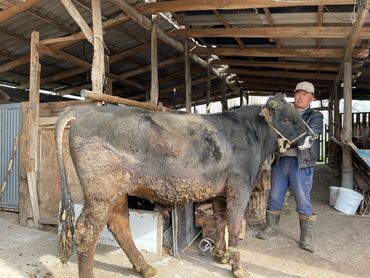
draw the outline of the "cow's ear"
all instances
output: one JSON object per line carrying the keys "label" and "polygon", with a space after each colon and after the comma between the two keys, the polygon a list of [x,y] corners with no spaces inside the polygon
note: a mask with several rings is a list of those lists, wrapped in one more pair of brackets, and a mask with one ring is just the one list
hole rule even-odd
{"label": "cow's ear", "polygon": [[271,120],[272,114],[270,108],[267,106],[263,106],[261,110],[260,115],[263,117],[267,120]]}

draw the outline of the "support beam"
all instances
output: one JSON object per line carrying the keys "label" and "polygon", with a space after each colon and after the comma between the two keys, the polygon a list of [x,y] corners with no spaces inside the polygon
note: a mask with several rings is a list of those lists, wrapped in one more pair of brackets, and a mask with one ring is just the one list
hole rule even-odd
{"label": "support beam", "polygon": [[322,0],[314,1],[310,0],[296,1],[258,0],[252,0],[248,1],[242,0],[227,0],[229,1],[221,0],[180,0],[176,1],[163,1],[137,5],[136,8],[139,12],[144,13],[172,12],[189,11],[214,10],[248,9],[265,8],[287,7],[302,6],[332,5],[352,5],[357,2],[354,0]]}
{"label": "support beam", "polygon": [[222,106],[222,111],[226,111],[228,110],[227,99],[226,93],[227,93],[226,81],[226,77],[225,76],[222,80],[221,85],[221,92],[222,96],[221,100]]}
{"label": "support beam", "polygon": [[330,71],[339,71],[339,65],[331,64],[320,64],[305,62],[307,63],[299,62],[288,62],[270,61],[272,62],[266,61],[255,61],[227,59],[215,59],[210,63],[213,65],[224,65],[235,66],[258,67],[264,67],[284,69],[289,69],[306,70],[313,71],[311,70]]}
{"label": "support beam", "polygon": [[[26,64],[29,62],[30,58],[30,54],[27,54],[23,56],[18,58],[17,59],[7,63],[0,65],[0,73],[3,73],[11,70],[21,65]],[[128,17],[124,15],[120,15],[116,17],[116,18],[108,20],[103,23],[103,29],[106,30],[116,27],[116,26],[125,22],[128,20]],[[59,50],[67,47],[77,42],[86,39],[82,31],[72,35],[76,36],[76,40],[73,40],[60,43],[53,46],[53,49],[55,49]]]}
{"label": "support beam", "polygon": [[[129,4],[125,1],[117,0],[108,0],[110,1],[126,13],[131,18],[145,29],[149,31],[152,27],[151,21],[144,16]],[[181,53],[184,53],[184,46],[179,42],[175,40],[170,37],[162,30],[158,27],[157,32],[158,38]],[[190,55],[190,58],[196,63],[206,69],[208,65],[207,62],[195,55]],[[221,74],[217,69],[212,68],[212,72],[219,78],[221,78]],[[232,84],[227,84],[234,90],[236,90],[235,86]]]}
{"label": "support beam", "polygon": [[[345,51],[341,49],[316,49],[286,48],[279,49],[273,48],[247,48],[243,49],[235,48],[212,48],[196,47],[191,53],[198,54],[214,55],[227,56],[233,56],[256,57],[297,57],[320,58],[341,58],[345,55]],[[353,52],[353,58],[367,58],[369,54],[369,49],[355,49]]]}
{"label": "support beam", "polygon": [[92,91],[96,93],[103,93],[103,85],[105,77],[105,71],[104,66],[105,68],[104,54],[102,21],[101,12],[101,4],[100,0],[92,0],[92,9],[93,31],[93,47],[94,51],[93,56],[93,60],[91,72]]}
{"label": "support beam", "polygon": [[150,96],[150,100],[154,105],[158,105],[159,94],[158,75],[158,51],[157,36],[158,22],[159,18],[157,14],[153,16],[153,21],[151,31],[151,83]]}
{"label": "support beam", "polygon": [[191,113],[191,83],[192,81],[190,64],[189,49],[189,43],[186,39],[185,44],[185,49],[184,53],[185,61],[185,79],[186,103],[186,111],[187,113]]}
{"label": "support beam", "polygon": [[93,35],[93,33],[91,29],[86,22],[72,2],[71,0],[61,0],[61,1],[67,10],[68,12],[78,25],[81,29],[87,40],[92,44],[94,44]]}
{"label": "support beam", "polygon": [[[344,89],[343,94],[344,102],[343,125],[341,136],[341,141],[345,143],[352,142],[352,69],[351,60],[344,63]],[[353,180],[352,157],[351,150],[344,147],[342,150],[343,154],[342,159],[342,175],[341,186],[347,188],[353,189]]]}
{"label": "support beam", "polygon": [[271,71],[256,71],[240,69],[230,69],[225,72],[230,73],[234,73],[240,75],[258,76],[271,77],[291,78],[300,79],[322,80],[334,80],[336,76],[335,74],[310,73],[293,72]]}
{"label": "support beam", "polygon": [[206,113],[210,113],[210,107],[211,91],[211,77],[210,64],[208,64],[207,70],[207,74],[206,97]]}
{"label": "support beam", "polygon": [[[239,28],[202,28],[178,29],[171,32],[171,36],[175,38],[186,38],[193,37],[191,38],[204,37],[220,37],[243,38],[320,38],[326,38],[335,39],[348,38],[351,32],[352,27],[325,27],[321,26],[309,27],[261,27]],[[358,38],[361,39],[370,39],[370,27],[365,27],[359,31]]]}
{"label": "support beam", "polygon": [[113,95],[113,83],[111,77],[109,77],[110,73],[110,63],[109,56],[107,55],[105,55],[105,60],[104,58],[105,65],[105,69],[106,81],[104,85],[104,94],[111,95]]}
{"label": "support beam", "polygon": [[81,91],[81,96],[86,98],[95,100],[96,101],[104,101],[110,103],[122,104],[124,105],[138,107],[150,110],[158,111],[171,112],[175,112],[175,110],[168,108],[162,106],[162,107],[148,103],[138,102],[133,100],[112,96],[101,94],[94,93],[90,91],[86,90],[82,90],[84,91]]}
{"label": "support beam", "polygon": [[12,18],[21,13],[39,4],[42,0],[26,0],[28,1],[23,1],[5,10],[0,11],[0,23],[4,22],[11,18]]}
{"label": "support beam", "polygon": [[27,178],[32,209],[33,213],[33,217],[34,225],[38,228],[40,218],[36,186],[38,169],[39,159],[38,161],[39,154],[38,150],[39,142],[39,121],[40,79],[41,66],[39,61],[40,57],[39,50],[39,33],[35,31],[31,33],[31,49],[30,72],[30,82],[29,105],[29,117],[30,137],[29,141],[30,147],[29,160],[30,158],[30,172],[27,172]]}

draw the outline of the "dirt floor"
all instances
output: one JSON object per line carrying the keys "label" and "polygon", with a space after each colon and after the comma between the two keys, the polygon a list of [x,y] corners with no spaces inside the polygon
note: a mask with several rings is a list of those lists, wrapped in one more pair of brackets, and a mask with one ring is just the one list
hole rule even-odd
{"label": "dirt floor", "polygon": [[[370,217],[347,216],[336,211],[328,205],[328,186],[338,184],[333,177],[333,171],[326,166],[319,166],[316,173],[313,194],[314,208],[318,216],[316,234],[316,252],[312,254],[302,250],[298,246],[299,230],[298,219],[294,203],[289,197],[281,219],[281,235],[274,239],[267,241],[258,240],[254,236],[257,228],[247,232],[246,240],[241,241],[241,256],[243,264],[247,266],[253,277],[370,277]],[[4,218],[0,218],[0,277],[78,277],[75,253],[67,267],[63,267],[56,256],[57,234],[22,227]],[[183,254],[181,261],[168,255],[158,255],[144,254],[149,263],[155,266],[158,272],[157,277],[167,278],[196,277],[206,278],[217,277],[232,277],[229,267],[215,263],[212,258],[198,255],[197,243],[195,242],[190,249]],[[121,250],[109,246],[99,245],[95,259],[95,277],[140,277],[132,268],[128,260]]]}

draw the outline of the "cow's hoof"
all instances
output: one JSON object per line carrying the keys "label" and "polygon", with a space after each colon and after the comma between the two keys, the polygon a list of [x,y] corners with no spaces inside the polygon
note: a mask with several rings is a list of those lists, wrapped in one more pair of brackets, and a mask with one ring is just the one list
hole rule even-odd
{"label": "cow's hoof", "polygon": [[156,269],[152,266],[148,264],[147,264],[142,268],[138,268],[134,266],[134,269],[140,273],[145,278],[149,278],[155,276],[157,273]]}
{"label": "cow's hoof", "polygon": [[248,272],[246,268],[241,266],[241,267],[234,271],[233,273],[234,277],[239,278],[248,278],[252,277],[250,273]]}
{"label": "cow's hoof", "polygon": [[228,252],[223,253],[215,252],[214,255],[214,260],[219,263],[224,264],[228,264],[229,262],[229,257]]}

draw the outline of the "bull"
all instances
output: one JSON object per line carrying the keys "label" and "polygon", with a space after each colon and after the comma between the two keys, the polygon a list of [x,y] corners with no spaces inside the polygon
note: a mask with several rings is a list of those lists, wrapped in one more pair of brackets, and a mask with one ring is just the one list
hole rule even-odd
{"label": "bull", "polygon": [[[77,249],[79,277],[93,277],[93,261],[98,239],[103,228],[107,224],[108,228],[133,265],[134,269],[145,277],[153,277],[157,271],[145,261],[142,255],[135,246],[130,233],[127,200],[129,194],[143,198],[164,207],[171,207],[191,201],[213,200],[217,236],[214,257],[217,261],[230,264],[235,277],[249,277],[248,271],[241,265],[238,241],[243,215],[261,165],[269,155],[291,145],[302,145],[310,135],[299,115],[284,99],[281,94],[270,98],[264,106],[248,106],[222,113],[201,115],[189,114],[177,114],[150,111],[131,107],[107,106],[103,107],[86,106],[73,108],[61,115],[56,124],[56,136],[57,156],[62,182],[62,197],[59,221],[61,228],[58,250],[62,263],[67,263],[75,243]],[[62,154],[62,140],[64,128],[70,120],[74,120],[70,127],[69,140],[70,153],[80,181],[85,201],[83,210],[74,227],[74,208],[68,188],[66,174]],[[227,225],[229,233],[229,241],[227,249],[224,234]]]}

